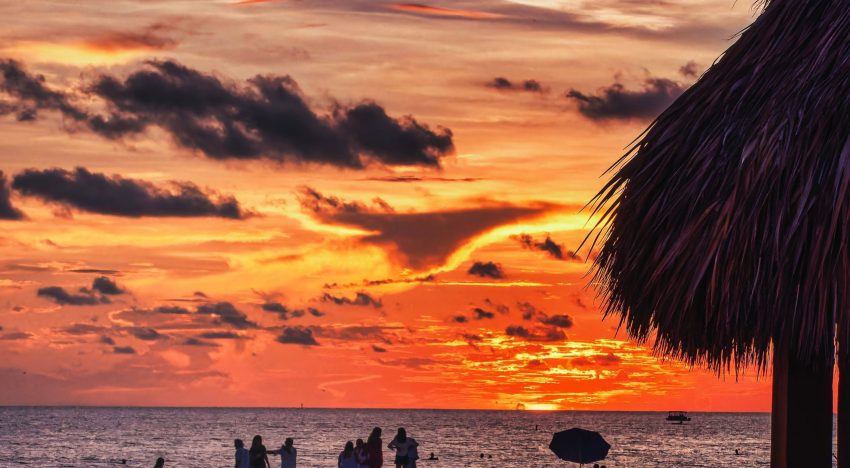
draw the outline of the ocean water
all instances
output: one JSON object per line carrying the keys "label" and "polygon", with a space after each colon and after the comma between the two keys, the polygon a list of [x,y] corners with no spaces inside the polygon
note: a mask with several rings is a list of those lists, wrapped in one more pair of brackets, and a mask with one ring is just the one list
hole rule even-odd
{"label": "ocean water", "polygon": [[[165,457],[167,468],[233,467],[232,439],[241,438],[248,444],[254,434],[261,434],[268,449],[279,447],[286,437],[294,437],[300,467],[336,467],[336,457],[346,441],[366,437],[373,426],[383,427],[385,446],[401,425],[420,443],[420,457],[425,458],[433,451],[440,461],[420,461],[418,467],[557,467],[576,466],[559,460],[547,449],[553,432],[578,426],[600,432],[612,446],[605,463],[607,467],[694,467],[769,466],[770,449],[770,415],[762,413],[692,413],[692,422],[677,426],[664,421],[666,413],[644,412],[564,412],[330,409],[230,409],[174,408],[0,407],[0,466],[71,467],[98,467],[113,466],[152,467],[157,457]],[[269,456],[273,466],[279,466],[279,457]],[[385,450],[385,460],[390,460],[389,450]]]}

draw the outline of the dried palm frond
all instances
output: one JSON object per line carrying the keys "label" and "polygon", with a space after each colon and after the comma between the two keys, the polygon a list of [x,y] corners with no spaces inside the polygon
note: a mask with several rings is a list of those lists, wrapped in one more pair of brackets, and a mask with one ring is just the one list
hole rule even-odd
{"label": "dried palm frond", "polygon": [[654,335],[656,352],[719,370],[753,365],[766,369],[771,343],[782,343],[808,363],[832,366],[834,326],[850,331],[850,117],[850,0],[775,0],[764,2],[764,11],[700,79],[652,123],[636,143],[612,169],[616,173],[591,203],[602,215],[596,241],[601,243],[594,280],[602,289],[606,314],[617,314],[631,337],[643,341]]}

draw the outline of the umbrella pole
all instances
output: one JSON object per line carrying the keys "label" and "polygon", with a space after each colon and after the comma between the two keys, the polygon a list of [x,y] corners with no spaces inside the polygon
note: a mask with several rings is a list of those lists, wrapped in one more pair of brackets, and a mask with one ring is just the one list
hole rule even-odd
{"label": "umbrella pole", "polygon": [[798,360],[796,352],[789,352],[788,347],[774,347],[773,394],[771,426],[771,468],[794,468],[810,466],[825,467],[832,466],[832,385],[833,369],[826,366],[809,366]]}
{"label": "umbrella pole", "polygon": [[837,455],[839,468],[850,468],[850,351],[840,344],[844,341],[839,328],[838,376],[839,374],[838,397],[838,406]]}

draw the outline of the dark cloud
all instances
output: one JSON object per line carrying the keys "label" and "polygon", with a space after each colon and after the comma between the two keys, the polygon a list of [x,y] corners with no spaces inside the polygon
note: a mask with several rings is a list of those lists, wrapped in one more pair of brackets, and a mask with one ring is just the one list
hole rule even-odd
{"label": "dark cloud", "polygon": [[104,295],[120,295],[126,293],[126,290],[118,286],[117,283],[105,276],[101,276],[94,279],[92,286],[92,290],[100,293]]}
{"label": "dark cloud", "polygon": [[517,337],[525,339],[529,341],[548,342],[562,341],[567,338],[564,332],[556,328],[548,328],[531,330],[522,326],[511,325],[507,327],[505,332],[509,336]]}
{"label": "dark cloud", "polygon": [[326,325],[322,326],[313,326],[309,329],[314,332],[317,337],[346,341],[371,341],[376,340],[386,344],[390,344],[398,340],[394,333],[405,329],[403,327],[395,326],[370,325]]}
{"label": "dark cloud", "polygon": [[575,324],[571,316],[564,314],[560,315],[544,316],[539,319],[540,322],[544,324],[560,328],[570,328]]}
{"label": "dark cloud", "polygon": [[494,313],[483,309],[479,307],[475,307],[473,310],[474,317],[476,320],[491,319],[495,317]]}
{"label": "dark cloud", "polygon": [[369,294],[364,292],[357,292],[353,299],[342,296],[335,296],[329,293],[323,294],[320,299],[322,303],[331,303],[344,306],[355,306],[381,308],[383,305],[381,300],[375,298]]}
{"label": "dark cloud", "polygon": [[475,182],[485,180],[481,178],[470,178],[472,177],[462,178],[436,177],[429,176],[398,175],[397,176],[370,177],[361,180],[384,182],[399,183],[430,182]]}
{"label": "dark cloud", "polygon": [[87,97],[96,97],[106,108],[105,114],[98,114],[73,104],[68,96],[45,86],[43,77],[30,75],[18,62],[7,60],[0,63],[4,76],[0,89],[15,100],[6,113],[17,112],[19,120],[34,120],[38,110],[54,110],[83,127],[112,140],[141,134],[154,126],[170,134],[177,145],[199,152],[213,159],[265,160],[323,164],[349,168],[362,168],[373,161],[380,164],[403,166],[418,165],[439,167],[441,158],[455,152],[451,130],[440,127],[433,129],[410,116],[391,118],[380,105],[368,101],[352,106],[337,105],[328,112],[316,112],[307,103],[295,81],[290,76],[256,75],[241,86],[172,61],[152,61],[123,79],[103,74],[84,87]]}
{"label": "dark cloud", "polygon": [[542,241],[534,239],[531,235],[523,233],[512,237],[511,238],[519,242],[522,247],[529,250],[537,250],[547,253],[550,257],[561,260],[581,261],[581,257],[574,252],[566,250],[563,245],[557,243],[547,234],[546,238]]}
{"label": "dark cloud", "polygon": [[155,341],[167,338],[152,328],[140,327],[135,327],[128,330],[132,335],[141,340],[146,341]]}
{"label": "dark cloud", "polygon": [[0,173],[0,220],[16,220],[23,219],[24,217],[23,213],[12,205],[11,200],[11,193],[6,176],[1,170]]}
{"label": "dark cloud", "polygon": [[210,347],[218,347],[219,345],[215,343],[211,342],[204,341],[196,338],[190,337],[185,340],[182,344],[184,346]]}
{"label": "dark cloud", "polygon": [[373,233],[360,238],[361,242],[381,246],[398,262],[415,269],[442,265],[453,252],[479,235],[500,225],[534,217],[566,207],[543,203],[530,203],[520,206],[491,202],[481,202],[484,206],[462,209],[426,212],[397,212],[374,203],[370,206],[357,202],[346,202],[333,197],[325,196],[308,187],[301,187],[299,197],[302,207],[318,220],[326,224],[360,228]]}
{"label": "dark cloud", "polygon": [[8,332],[6,333],[0,334],[0,340],[7,341],[18,341],[27,340],[33,337],[32,333],[22,332]]}
{"label": "dark cloud", "polygon": [[699,65],[693,61],[689,61],[684,65],[679,68],[679,73],[683,76],[687,78],[697,78],[699,71]]}
{"label": "dark cloud", "polygon": [[101,173],[93,173],[84,168],[78,167],[73,172],[57,168],[42,170],[28,169],[13,177],[12,187],[23,195],[37,197],[47,202],[56,203],[84,211],[109,215],[135,217],[153,216],[164,217],[188,217],[213,216],[234,219],[243,219],[249,216],[234,197],[221,195],[209,190],[204,190],[189,182],[172,182],[170,187],[164,188],[142,180],[124,178],[118,175],[111,176]]}
{"label": "dark cloud", "polygon": [[206,339],[225,339],[229,340],[244,339],[244,336],[238,334],[233,332],[227,331],[213,331],[209,332],[205,332],[198,335],[199,338]]}
{"label": "dark cloud", "polygon": [[113,353],[116,354],[136,354],[136,352],[134,348],[129,346],[114,346],[113,349]]}
{"label": "dark cloud", "polygon": [[497,77],[487,83],[487,86],[502,91],[522,91],[534,93],[544,93],[548,90],[542,86],[540,82],[532,79],[519,82],[513,82],[503,77]]}
{"label": "dark cloud", "polygon": [[619,365],[623,359],[610,352],[603,355],[597,355],[589,357],[584,357],[576,358],[571,361],[571,364],[576,367],[589,367],[594,366],[609,367]]}
{"label": "dark cloud", "polygon": [[115,343],[114,339],[106,335],[102,335],[99,339],[99,343],[109,345],[115,345]]}
{"label": "dark cloud", "polygon": [[0,114],[17,113],[18,121],[30,121],[35,119],[39,110],[59,111],[64,117],[74,121],[85,121],[87,117],[86,113],[75,107],[64,94],[50,89],[45,84],[45,78],[41,75],[32,75],[26,72],[21,64],[17,61],[5,59],[0,61],[0,74],[3,78],[0,82],[0,92],[4,93],[13,99],[12,103],[0,108]]}
{"label": "dark cloud", "polygon": [[617,119],[624,120],[635,119],[648,120],[656,117],[684,92],[687,87],[670,79],[650,77],[645,80],[643,88],[639,90],[627,90],[623,84],[616,83],[600,89],[596,95],[588,95],[574,89],[567,92],[566,96],[578,102],[578,109],[580,113],[591,120],[600,121]]}
{"label": "dark cloud", "polygon": [[375,352],[382,353],[386,353],[387,351],[387,349],[379,346],[377,345],[372,345],[372,350]]}
{"label": "dark cloud", "polygon": [[532,320],[536,317],[543,313],[537,307],[532,304],[528,302],[518,302],[517,307],[521,313],[523,320]]}
{"label": "dark cloud", "polygon": [[106,327],[84,323],[74,323],[61,329],[62,332],[67,334],[74,335],[79,335],[100,334],[105,332],[108,330]]}
{"label": "dark cloud", "polygon": [[510,310],[509,306],[499,303],[489,298],[485,298],[484,303],[488,306],[495,309],[499,313],[503,315],[509,314]]}
{"label": "dark cloud", "polygon": [[286,327],[276,339],[279,343],[288,344],[297,344],[307,346],[318,346],[319,344],[314,337],[311,329],[300,327]]}
{"label": "dark cloud", "polygon": [[297,318],[302,317],[308,314],[316,317],[320,317],[326,315],[321,311],[312,307],[294,309],[290,309],[286,306],[277,302],[266,302],[261,307],[264,311],[276,313],[281,320],[287,320],[291,318]]}
{"label": "dark cloud", "polygon": [[462,315],[456,315],[452,317],[451,316],[451,321],[458,323],[466,323],[468,322],[468,318],[466,316]]}
{"label": "dark cloud", "polygon": [[73,273],[91,274],[110,275],[116,275],[122,273],[118,270],[105,269],[89,268],[78,268],[76,269],[71,269],[66,271]]}
{"label": "dark cloud", "polygon": [[468,269],[467,274],[477,276],[484,278],[502,279],[506,277],[505,273],[501,265],[491,261],[485,262],[475,261],[473,265]]}
{"label": "dark cloud", "polygon": [[37,289],[37,296],[51,300],[57,304],[62,305],[82,306],[87,305],[92,305],[107,304],[111,302],[108,297],[95,295],[92,291],[81,287],[79,293],[70,293],[62,287],[56,286],[50,286]]}
{"label": "dark cloud", "polygon": [[214,316],[219,322],[228,324],[238,329],[250,329],[257,328],[257,324],[247,319],[247,315],[240,311],[230,302],[218,302],[214,303],[208,303],[199,305],[196,310],[197,314]]}
{"label": "dark cloud", "polygon": [[192,312],[188,309],[183,307],[177,306],[160,306],[153,309],[157,313],[169,315],[186,315]]}

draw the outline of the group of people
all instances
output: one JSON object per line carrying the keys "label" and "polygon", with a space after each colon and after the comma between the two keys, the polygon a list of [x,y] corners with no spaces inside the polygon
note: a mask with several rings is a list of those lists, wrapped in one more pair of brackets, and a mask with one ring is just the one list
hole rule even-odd
{"label": "group of people", "polygon": [[277,450],[267,450],[263,443],[261,436],[257,435],[252,439],[251,448],[245,448],[244,443],[241,439],[234,440],[235,451],[235,468],[271,468],[268,455],[276,455],[280,456],[280,464],[281,468],[295,468],[297,451],[293,444],[293,438],[287,438],[282,446]]}
{"label": "group of people", "polygon": [[[281,468],[295,468],[297,451],[293,444],[293,439],[287,438],[279,450],[267,450],[263,443],[261,436],[257,435],[253,438],[250,448],[245,448],[244,443],[241,439],[236,439],[234,443],[235,449],[235,468],[271,468],[268,455],[275,455],[280,456]],[[347,441],[338,457],[338,468],[382,468],[384,464],[383,454],[382,429],[375,426],[365,442],[361,439],[357,439],[355,443]],[[412,437],[408,437],[405,428],[399,428],[397,433],[387,447],[395,452],[393,463],[393,468],[416,468],[416,462],[419,458],[418,453],[418,443]],[[432,452],[430,460],[436,460]]]}

